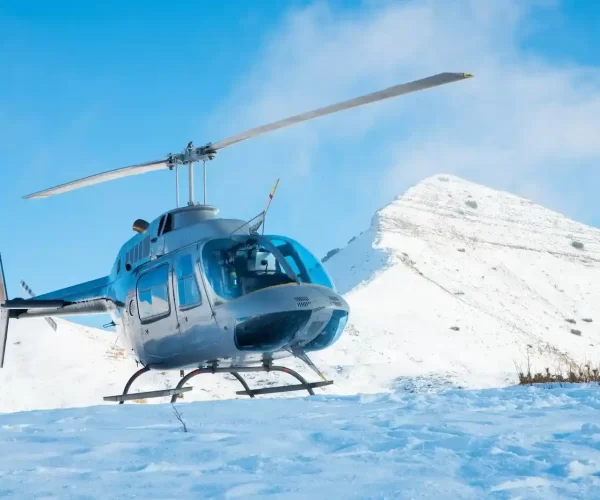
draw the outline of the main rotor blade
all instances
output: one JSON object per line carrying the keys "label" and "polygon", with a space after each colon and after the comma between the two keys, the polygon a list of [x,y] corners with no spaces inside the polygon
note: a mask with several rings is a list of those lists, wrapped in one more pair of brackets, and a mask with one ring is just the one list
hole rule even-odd
{"label": "main rotor blade", "polygon": [[[245,140],[292,125],[348,109],[406,94],[470,78],[472,74],[462,73],[450,73],[446,72],[411,82],[390,87],[386,89],[300,114],[265,125],[251,129],[213,144],[191,150],[192,156],[182,161],[191,162],[200,160],[199,155],[212,159],[210,154],[229,146]],[[170,167],[169,159],[135,165],[100,173],[53,187],[48,189],[24,196],[25,199],[43,198],[104,182],[134,175],[142,174]]]}
{"label": "main rotor blade", "polygon": [[390,87],[383,90],[303,113],[262,126],[251,129],[239,134],[210,145],[210,149],[216,151],[245,140],[295,124],[311,120],[323,116],[382,100],[466,79],[473,76],[467,73],[450,73],[446,72],[411,82]]}
{"label": "main rotor blade", "polygon": [[143,174],[169,167],[166,160],[158,161],[135,165],[109,171],[97,174],[73,181],[51,188],[28,195],[23,197],[27,199],[44,198],[100,183],[128,176]]}

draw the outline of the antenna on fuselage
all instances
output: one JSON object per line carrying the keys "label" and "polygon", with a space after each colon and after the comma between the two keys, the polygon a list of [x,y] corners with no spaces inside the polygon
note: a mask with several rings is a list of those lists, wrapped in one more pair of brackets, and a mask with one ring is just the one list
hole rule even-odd
{"label": "antenna on fuselage", "polygon": [[279,179],[277,179],[271,191],[265,209],[254,219],[260,219],[256,223],[249,228],[249,233],[256,233],[261,226],[263,230],[262,233],[264,236],[264,231],[266,215],[269,209],[272,200],[275,194],[279,181]]}
{"label": "antenna on fuselage", "polygon": [[266,215],[270,207],[270,205],[274,197],[279,182],[279,178],[278,178],[275,183],[269,195],[269,197],[266,208],[265,207],[262,223],[262,232],[264,236],[265,225]]}

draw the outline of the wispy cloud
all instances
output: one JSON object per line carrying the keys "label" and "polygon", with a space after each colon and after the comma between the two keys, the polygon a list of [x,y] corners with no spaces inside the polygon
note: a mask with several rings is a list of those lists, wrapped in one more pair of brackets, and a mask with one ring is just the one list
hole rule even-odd
{"label": "wispy cloud", "polygon": [[[356,176],[357,186],[351,189],[351,180],[342,181],[349,197],[371,192],[370,199],[352,207],[358,210],[392,197],[422,178],[440,172],[454,173],[497,188],[508,189],[574,215],[583,207],[600,209],[595,190],[600,186],[589,165],[600,159],[600,141],[596,138],[600,125],[600,69],[552,60],[523,48],[528,37],[537,29],[536,9],[560,9],[559,3],[549,1],[521,2],[514,0],[411,0],[407,1],[365,1],[361,9],[335,9],[319,3],[290,13],[283,24],[271,34],[254,69],[241,80],[223,114],[229,121],[220,128],[231,132],[383,87],[444,71],[474,72],[476,78],[360,110],[351,111],[275,135],[249,147],[251,152],[269,146],[263,159],[277,166],[267,168],[267,174],[282,168],[276,158],[297,158],[296,165],[286,170],[291,175],[312,175],[313,186],[332,168],[336,175]],[[323,195],[306,185],[298,187],[315,204]],[[586,182],[579,187],[572,183],[564,191],[565,176],[579,176]],[[331,162],[337,153],[344,163],[344,171]]]}

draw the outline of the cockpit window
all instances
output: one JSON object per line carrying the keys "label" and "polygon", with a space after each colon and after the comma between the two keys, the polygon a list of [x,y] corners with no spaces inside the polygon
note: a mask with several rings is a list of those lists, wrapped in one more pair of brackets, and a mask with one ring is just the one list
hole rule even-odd
{"label": "cockpit window", "polygon": [[250,237],[234,237],[230,238],[213,240],[206,243],[202,252],[203,265],[207,279],[218,296],[227,299],[233,299],[241,296],[267,287],[295,282],[294,277],[288,274],[271,250],[262,245],[258,238]]}
{"label": "cockpit window", "polygon": [[202,251],[202,260],[206,276],[211,286],[217,295],[226,299],[233,299],[252,292],[269,287],[298,281],[323,285],[333,289],[333,285],[323,266],[309,251],[293,240],[279,236],[254,236],[234,236],[230,238],[218,239],[207,242]]}

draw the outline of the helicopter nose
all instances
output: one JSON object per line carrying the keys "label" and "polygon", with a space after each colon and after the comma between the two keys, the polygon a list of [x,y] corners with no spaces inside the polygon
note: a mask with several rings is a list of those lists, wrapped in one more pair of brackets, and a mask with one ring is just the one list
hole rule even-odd
{"label": "helicopter nose", "polygon": [[[320,286],[308,284],[295,284],[263,289],[225,304],[223,314],[229,316],[228,331],[232,331],[236,347],[244,351],[274,351],[292,344],[307,344],[319,336],[326,328],[329,332],[333,327],[334,333],[325,337],[321,337],[320,343],[330,343],[332,338],[336,337],[332,321],[333,311],[340,310],[333,321],[337,321],[338,316],[347,316],[348,308],[344,300],[333,291]],[[313,347],[319,347],[315,343]]]}
{"label": "helicopter nose", "polygon": [[301,310],[297,311],[285,311],[262,314],[243,319],[237,322],[234,331],[235,342],[238,349],[245,350],[277,350],[288,344],[296,335],[300,331],[306,326],[312,314],[310,310]]}

